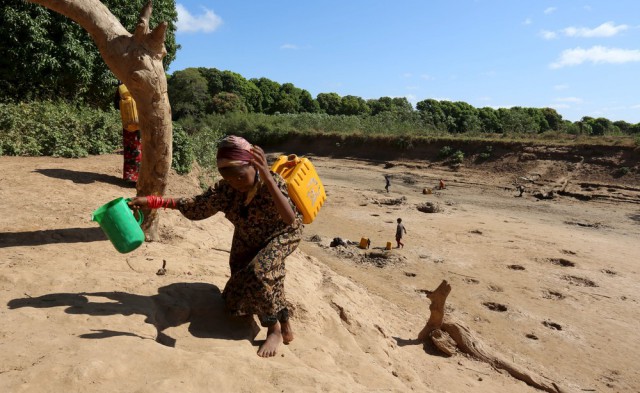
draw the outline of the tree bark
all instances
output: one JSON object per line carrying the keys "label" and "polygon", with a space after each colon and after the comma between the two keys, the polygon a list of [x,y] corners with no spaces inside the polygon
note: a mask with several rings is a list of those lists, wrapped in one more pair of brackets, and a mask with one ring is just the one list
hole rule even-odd
{"label": "tree bark", "polygon": [[431,300],[430,309],[430,316],[427,323],[418,336],[419,341],[425,341],[431,334],[434,331],[441,328],[444,317],[444,311],[446,299],[451,291],[451,287],[446,280],[443,280],[436,290],[430,293],[427,297]]}
{"label": "tree bark", "polygon": [[[152,7],[151,0],[142,8],[134,34],[129,33],[112,13],[98,0],[27,0],[57,12],[75,21],[88,32],[96,44],[103,59],[114,75],[126,85],[136,102],[139,117],[142,139],[142,158],[141,169],[136,188],[138,196],[151,195],[163,195],[165,191],[172,158],[172,133],[171,110],[168,98],[166,76],[162,61],[167,52],[164,45],[167,22],[162,22],[151,31],[149,24]],[[147,240],[158,240],[157,230],[158,218],[155,210],[146,210],[143,226]]]}

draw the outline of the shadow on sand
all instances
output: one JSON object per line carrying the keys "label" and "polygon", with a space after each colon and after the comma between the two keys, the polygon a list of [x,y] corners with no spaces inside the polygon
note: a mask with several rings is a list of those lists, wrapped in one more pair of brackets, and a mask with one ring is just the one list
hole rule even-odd
{"label": "shadow on sand", "polygon": [[84,184],[88,184],[96,182],[100,182],[128,188],[135,188],[135,183],[129,182],[118,177],[104,174],[89,172],[77,171],[56,168],[54,169],[37,169],[33,171],[49,177],[72,181],[75,183]]}
{"label": "shadow on sand", "polygon": [[437,347],[429,340],[423,342],[417,339],[405,339],[398,337],[393,337],[399,347],[401,347],[412,345],[422,345],[424,351],[428,354],[433,356],[444,357],[448,357],[444,353],[437,349]]}
{"label": "shadow on sand", "polygon": [[[252,317],[232,317],[226,311],[220,290],[215,285],[204,283],[175,283],[159,288],[157,295],[146,296],[121,292],[71,293],[53,293],[40,296],[14,299],[8,302],[8,307],[13,310],[26,307],[39,308],[66,307],[64,311],[69,314],[79,314],[97,316],[122,315],[127,316],[135,314],[146,316],[145,322],[154,326],[157,331],[156,342],[171,347],[175,346],[177,340],[163,333],[165,329],[189,323],[188,331],[196,338],[214,338],[232,340],[254,340],[259,328]],[[134,333],[104,329],[99,329],[79,336],[88,339],[100,339],[118,336],[131,336],[145,338]],[[89,298],[104,298],[93,301]]]}
{"label": "shadow on sand", "polygon": [[98,227],[91,228],[72,228],[44,230],[21,232],[4,232],[0,233],[0,248],[23,246],[35,246],[60,243],[81,243],[108,240],[103,231]]}

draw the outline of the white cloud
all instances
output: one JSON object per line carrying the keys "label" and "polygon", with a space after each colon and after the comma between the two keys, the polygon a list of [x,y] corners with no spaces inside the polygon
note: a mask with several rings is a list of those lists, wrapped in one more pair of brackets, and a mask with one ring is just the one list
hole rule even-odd
{"label": "white cloud", "polygon": [[406,72],[408,73],[404,73],[403,76],[403,77],[407,78],[411,78],[413,75],[412,73]]}
{"label": "white cloud", "polygon": [[291,50],[295,50],[299,49],[297,45],[287,43],[280,46],[280,49]]}
{"label": "white cloud", "polygon": [[556,31],[541,30],[539,34],[543,39],[549,40],[557,38],[559,34],[569,37],[594,38],[595,37],[612,37],[623,31],[631,28],[630,26],[622,24],[623,25],[617,25],[612,22],[606,22],[592,29],[581,27],[569,27]]}
{"label": "white cloud", "polygon": [[527,18],[521,23],[524,25],[531,25],[533,22],[531,18]]}
{"label": "white cloud", "polygon": [[191,33],[200,32],[209,33],[215,31],[223,22],[221,17],[217,15],[213,11],[203,7],[203,13],[199,15],[193,15],[181,4],[177,4],[176,9],[178,14],[177,27],[177,32],[184,33]]}
{"label": "white cloud", "polygon": [[640,104],[636,104],[638,105],[634,105],[630,108],[635,109],[640,109]]}
{"label": "white cloud", "polygon": [[544,10],[545,15],[546,14],[550,14],[556,11],[557,9],[557,7],[549,7]]}
{"label": "white cloud", "polygon": [[620,32],[628,29],[630,27],[627,25],[616,25],[612,22],[605,22],[599,26],[592,29],[580,27],[568,27],[562,30],[565,35],[571,37],[585,37],[589,38],[596,37],[611,37],[616,35]]}
{"label": "white cloud", "polygon": [[566,102],[577,103],[581,103],[583,100],[581,98],[575,97],[562,97],[554,99],[559,102]]}
{"label": "white cloud", "polygon": [[508,104],[500,104],[498,105],[494,105],[488,106],[496,110],[503,108],[508,109],[512,108],[518,105]]}
{"label": "white cloud", "polygon": [[556,61],[550,64],[550,68],[555,69],[561,68],[567,66],[572,66],[579,65],[586,62],[590,62],[596,64],[606,63],[617,64],[632,62],[640,62],[640,50],[634,50],[614,48],[610,48],[599,46],[595,46],[588,49],[577,48],[564,50]]}
{"label": "white cloud", "polygon": [[566,109],[570,108],[570,105],[566,104],[553,104],[549,106],[554,109]]}
{"label": "white cloud", "polygon": [[409,95],[405,95],[406,99],[411,103],[412,103],[414,106],[417,101],[417,97],[416,96],[412,94],[407,94]]}
{"label": "white cloud", "polygon": [[553,86],[554,90],[564,90],[570,87],[566,84],[560,84],[558,85]]}
{"label": "white cloud", "polygon": [[420,74],[420,78],[424,80],[433,80],[436,79],[432,76],[428,74]]}

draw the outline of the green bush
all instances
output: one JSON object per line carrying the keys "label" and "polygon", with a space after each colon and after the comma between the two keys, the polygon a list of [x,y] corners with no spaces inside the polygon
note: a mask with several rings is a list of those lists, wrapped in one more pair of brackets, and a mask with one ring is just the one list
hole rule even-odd
{"label": "green bush", "polygon": [[200,182],[203,187],[212,184],[215,177],[217,147],[219,142],[224,135],[219,129],[206,126],[204,126],[194,130],[190,137],[196,162],[202,167],[204,173],[201,175]]}
{"label": "green bush", "polygon": [[179,174],[185,174],[191,171],[193,162],[195,158],[195,155],[191,139],[184,129],[178,124],[174,123],[172,136],[173,140],[172,155],[172,168]]}
{"label": "green bush", "polygon": [[410,150],[414,148],[413,142],[412,142],[411,138],[406,138],[400,137],[396,139],[395,138],[394,144],[399,148],[403,150]]}
{"label": "green bush", "polygon": [[445,146],[441,148],[438,155],[441,158],[446,158],[450,156],[453,152],[453,149],[449,146]]}
{"label": "green bush", "polygon": [[71,158],[83,157],[89,154],[98,154],[111,152],[121,147],[121,128],[118,114],[113,110],[108,112],[83,106],[77,106],[61,101],[35,101],[33,102],[0,104],[0,152],[4,155],[29,156],[57,156]]}
{"label": "green bush", "polygon": [[614,177],[621,177],[626,175],[631,171],[629,167],[621,167],[617,169],[613,172]]}
{"label": "green bush", "polygon": [[491,147],[493,146],[489,145],[485,147],[485,151],[481,152],[478,157],[479,160],[483,161],[487,160],[491,157],[493,148]]}
{"label": "green bush", "polygon": [[462,151],[458,150],[451,155],[450,159],[451,163],[455,164],[459,164],[463,162],[464,160],[464,154]]}

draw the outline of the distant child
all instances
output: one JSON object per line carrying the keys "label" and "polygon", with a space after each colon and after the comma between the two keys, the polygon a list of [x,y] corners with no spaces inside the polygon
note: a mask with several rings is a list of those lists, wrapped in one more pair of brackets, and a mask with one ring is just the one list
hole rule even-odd
{"label": "distant child", "polygon": [[440,178],[439,183],[438,189],[441,190],[445,189],[446,187],[444,182],[442,178],[441,180]]}
{"label": "distant child", "polygon": [[403,226],[401,217],[397,219],[396,239],[397,244],[397,248],[403,248],[404,244],[402,243],[403,231],[405,235],[407,232],[405,227]]}
{"label": "distant child", "polygon": [[389,175],[384,175],[385,181],[385,189],[387,193],[389,193],[390,181]]}

